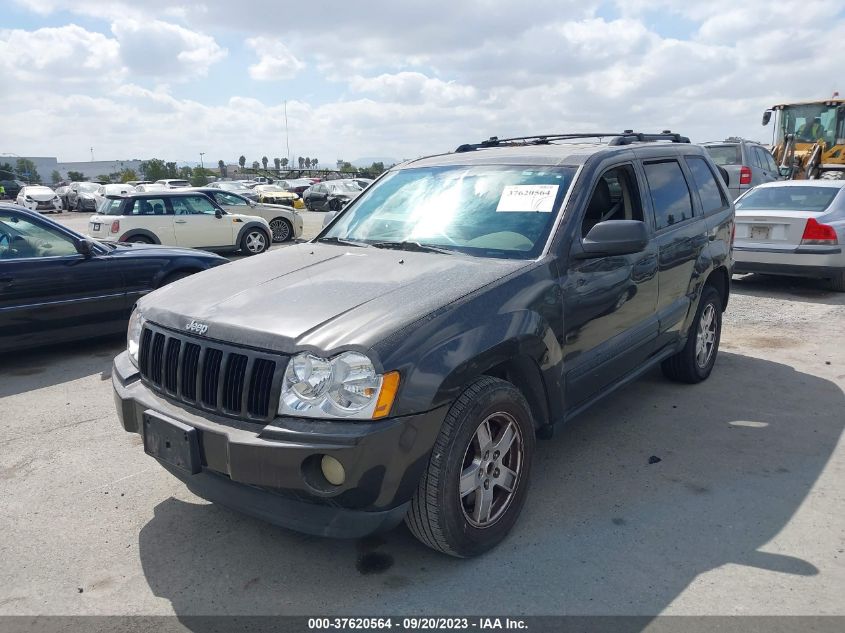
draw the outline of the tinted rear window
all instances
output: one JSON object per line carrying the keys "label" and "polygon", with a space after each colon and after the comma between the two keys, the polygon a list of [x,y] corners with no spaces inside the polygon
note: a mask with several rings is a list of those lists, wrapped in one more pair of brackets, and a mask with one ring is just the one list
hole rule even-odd
{"label": "tinted rear window", "polygon": [[706,149],[715,163],[720,166],[729,165],[736,165],[741,164],[741,154],[739,145],[718,145],[714,146],[706,146]]}
{"label": "tinted rear window", "polygon": [[736,202],[736,210],[808,211],[813,212],[821,212],[828,208],[837,194],[842,190],[838,187],[806,186],[761,187],[753,189]]}
{"label": "tinted rear window", "polygon": [[685,178],[678,162],[673,160],[664,162],[644,164],[644,168],[648,182],[654,209],[655,226],[657,230],[665,228],[692,218],[692,207],[689,189]]}

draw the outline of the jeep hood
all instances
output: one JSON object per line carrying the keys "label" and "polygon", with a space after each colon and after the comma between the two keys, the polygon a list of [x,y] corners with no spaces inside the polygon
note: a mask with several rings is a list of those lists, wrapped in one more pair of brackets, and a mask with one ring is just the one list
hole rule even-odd
{"label": "jeep hood", "polygon": [[143,316],[160,325],[183,331],[193,319],[209,326],[205,338],[285,353],[306,349],[329,355],[341,349],[366,349],[414,322],[476,290],[529,265],[529,261],[487,259],[462,256],[307,243],[277,250],[197,274],[165,287],[146,296],[138,304]]}

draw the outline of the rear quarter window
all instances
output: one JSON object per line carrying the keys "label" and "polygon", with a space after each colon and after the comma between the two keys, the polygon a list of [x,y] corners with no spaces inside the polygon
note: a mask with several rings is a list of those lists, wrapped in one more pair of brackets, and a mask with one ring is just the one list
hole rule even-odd
{"label": "rear quarter window", "polygon": [[694,185],[698,194],[704,214],[709,214],[728,207],[729,203],[725,198],[714,174],[707,163],[703,158],[696,156],[686,156],[685,160],[689,168],[692,175]]}

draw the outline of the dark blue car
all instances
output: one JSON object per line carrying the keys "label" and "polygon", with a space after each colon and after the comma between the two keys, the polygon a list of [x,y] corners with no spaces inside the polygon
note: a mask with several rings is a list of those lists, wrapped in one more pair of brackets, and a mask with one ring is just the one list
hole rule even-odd
{"label": "dark blue car", "polygon": [[0,352],[52,343],[112,334],[124,331],[132,307],[139,297],[155,289],[189,275],[226,263],[226,259],[210,253],[188,249],[139,244],[116,244],[99,242],[79,234],[55,222],[15,204],[0,203]]}

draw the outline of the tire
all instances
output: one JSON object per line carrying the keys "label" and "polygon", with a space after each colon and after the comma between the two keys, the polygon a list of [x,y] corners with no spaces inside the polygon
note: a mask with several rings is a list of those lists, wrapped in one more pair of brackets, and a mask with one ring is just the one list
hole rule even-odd
{"label": "tire", "polygon": [[150,244],[155,243],[149,238],[141,235],[135,235],[123,241],[127,243]]}
{"label": "tire", "polygon": [[309,202],[308,199],[302,200],[306,210],[310,212],[311,211],[313,211],[312,207],[311,207]]}
{"label": "tire", "polygon": [[[721,299],[717,290],[712,285],[704,285],[697,310],[684,347],[681,351],[662,362],[663,373],[668,378],[675,381],[693,384],[703,381],[709,376],[715,363],[720,340],[722,321],[722,312]],[[701,338],[701,346],[698,345]]]}
{"label": "tire", "polygon": [[335,198],[331,200],[328,203],[327,207],[329,211],[340,211],[341,209],[341,205],[338,199]]}
{"label": "tire", "polygon": [[284,242],[293,238],[293,229],[291,223],[287,220],[283,218],[275,218],[268,223],[271,229],[273,242]]}
{"label": "tire", "polygon": [[829,285],[830,289],[836,292],[845,292],[845,270],[841,270],[838,275],[834,277],[829,280]]}
{"label": "tire", "polygon": [[833,170],[829,170],[821,173],[819,178],[823,180],[840,180],[845,179],[845,171]]}
{"label": "tire", "polygon": [[[414,536],[430,548],[457,557],[472,557],[488,551],[504,539],[517,520],[527,495],[535,440],[534,429],[529,406],[520,391],[510,383],[496,378],[484,376],[471,383],[451,406],[434,445],[427,467],[413,498],[405,521]],[[495,450],[506,429],[513,438],[502,456]],[[495,481],[513,481],[511,492]],[[485,506],[480,506],[479,493],[489,500]],[[462,479],[467,486],[463,495],[460,489]],[[486,425],[488,433],[478,432]]]}
{"label": "tire", "polygon": [[251,256],[263,253],[269,248],[271,236],[262,229],[254,228],[246,231],[242,237],[240,243],[240,249],[243,254]]}

